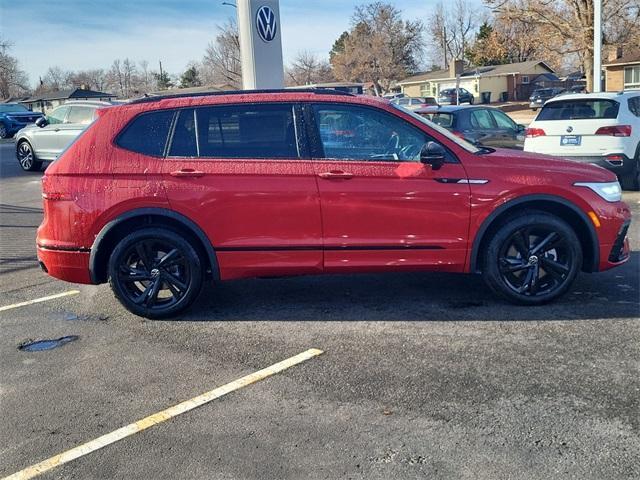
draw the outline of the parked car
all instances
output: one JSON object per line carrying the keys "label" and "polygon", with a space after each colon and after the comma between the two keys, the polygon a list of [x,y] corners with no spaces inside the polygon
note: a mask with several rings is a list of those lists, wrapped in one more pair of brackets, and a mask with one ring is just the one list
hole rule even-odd
{"label": "parked car", "polygon": [[383,99],[384,98],[391,101],[397,99],[406,97],[406,94],[399,92],[391,92],[393,93],[388,93],[383,95]]}
{"label": "parked car", "polygon": [[438,106],[437,100],[433,97],[404,97],[393,100],[393,103],[397,104],[410,110],[414,110],[427,107]]}
{"label": "parked car", "polygon": [[608,169],[617,175],[624,189],[640,190],[640,91],[628,91],[623,93],[600,93],[564,95],[548,101],[526,131],[525,151],[549,154],[568,158],[583,162],[593,163]]}
{"label": "parked car", "polygon": [[568,89],[567,92],[568,93],[587,93],[586,86],[584,85],[574,85]]}
{"label": "parked car", "polygon": [[[440,91],[438,99],[438,103],[444,105],[453,105],[466,103],[473,104],[474,102],[474,96],[470,92],[463,88],[457,88],[457,92],[455,88],[450,88]],[[456,100],[459,96],[459,102]]]}
{"label": "parked car", "polygon": [[0,105],[0,139],[9,138],[13,136],[17,132],[29,124],[34,122],[43,116],[42,114],[28,110],[24,105],[17,103],[5,103]]}
{"label": "parked car", "polygon": [[418,109],[415,112],[450,131],[456,135],[474,144],[495,147],[522,149],[524,144],[524,135],[525,127],[516,123],[506,114],[497,108],[484,106],[459,105],[461,106],[444,106],[437,108],[430,107]]}
{"label": "parked car", "polygon": [[542,88],[534,90],[529,98],[530,102],[530,108],[534,111],[540,108],[544,105],[546,101],[567,91],[563,88]]}
{"label": "parked car", "polygon": [[98,109],[112,105],[112,103],[103,101],[70,101],[53,109],[48,115],[40,117],[35,123],[20,130],[16,135],[16,155],[21,168],[26,171],[35,171],[40,170],[44,161],[53,161],[96,117]]}
{"label": "parked car", "polygon": [[37,232],[37,253],[41,266],[51,276],[76,283],[97,284],[109,281],[117,299],[132,313],[151,318],[174,316],[194,302],[205,278],[216,281],[253,277],[392,271],[436,271],[481,273],[490,289],[514,302],[533,306],[555,300],[569,289],[579,271],[598,272],[624,263],[630,257],[626,233],[631,218],[614,174],[598,167],[529,153],[476,147],[422,117],[382,99],[321,90],[224,92],[216,95],[151,97],[106,110],[46,171],[41,182],[45,216]]}

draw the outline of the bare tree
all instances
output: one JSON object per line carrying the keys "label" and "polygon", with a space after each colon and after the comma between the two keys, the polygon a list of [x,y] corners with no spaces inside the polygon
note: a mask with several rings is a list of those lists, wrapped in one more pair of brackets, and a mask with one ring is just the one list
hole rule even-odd
{"label": "bare tree", "polygon": [[65,70],[58,66],[49,67],[49,68],[41,80],[39,90],[42,91],[54,91],[68,89],[74,87],[71,80],[72,72]]}
{"label": "bare tree", "polygon": [[464,0],[456,0],[451,7],[446,7],[442,2],[437,5],[434,13],[428,23],[428,30],[435,42],[432,47],[433,60],[440,63],[446,69],[450,60],[464,59],[467,50],[473,42],[478,26],[479,13]]}
{"label": "bare tree", "polygon": [[424,27],[420,21],[404,21],[401,17],[401,11],[389,3],[376,2],[357,7],[352,18],[352,27],[344,39],[342,50],[333,54],[332,63],[336,77],[341,80],[372,81],[375,92],[379,95],[388,90],[393,80],[414,72],[417,68],[419,55],[423,48],[423,35]]}
{"label": "bare tree", "polygon": [[306,85],[323,82],[329,82],[335,80],[329,61],[318,58],[318,56],[308,51],[300,51],[291,63],[286,69],[286,83],[290,85]]}
{"label": "bare tree", "polygon": [[219,32],[214,41],[209,43],[206,49],[205,54],[202,60],[202,77],[205,84],[217,84],[226,83],[238,88],[242,86],[241,68],[240,49],[238,29],[235,20],[229,19],[226,24],[219,26]]}
{"label": "bare tree", "polygon": [[[546,50],[564,58],[573,55],[579,58],[587,79],[587,90],[593,90],[593,74],[594,7],[593,0],[485,0],[486,4],[508,20],[521,22],[538,27],[542,39]],[[602,0],[604,44],[625,44],[639,31],[637,26],[640,21],[640,0]]]}
{"label": "bare tree", "polygon": [[7,98],[13,96],[25,94],[29,92],[28,77],[26,73],[19,68],[19,64],[16,58],[10,55],[11,43],[0,38],[0,98]]}

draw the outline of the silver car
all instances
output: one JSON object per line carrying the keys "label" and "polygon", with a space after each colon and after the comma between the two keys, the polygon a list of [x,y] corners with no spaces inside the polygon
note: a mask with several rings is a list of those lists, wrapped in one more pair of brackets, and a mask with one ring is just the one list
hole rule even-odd
{"label": "silver car", "polygon": [[70,101],[53,109],[46,117],[38,120],[35,124],[29,125],[16,133],[16,150],[17,158],[22,169],[26,171],[36,171],[41,169],[43,161],[54,161],[66,147],[95,119],[97,109],[112,105],[110,102],[98,101]]}

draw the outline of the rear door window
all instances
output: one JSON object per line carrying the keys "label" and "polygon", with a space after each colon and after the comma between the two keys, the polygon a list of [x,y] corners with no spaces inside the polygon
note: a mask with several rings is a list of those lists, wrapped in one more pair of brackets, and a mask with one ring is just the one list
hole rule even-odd
{"label": "rear door window", "polygon": [[171,157],[194,157],[198,156],[198,150],[196,130],[195,109],[187,109],[179,111],[173,132],[171,144],[168,155]]}
{"label": "rear door window", "polygon": [[65,122],[65,123],[86,125],[92,122],[95,110],[95,108],[87,106],[72,106]]}
{"label": "rear door window", "polygon": [[564,100],[545,104],[537,117],[537,121],[571,120],[588,119],[617,119],[619,108],[619,103],[613,100],[603,99],[577,99],[575,100]]}
{"label": "rear door window", "polygon": [[489,111],[482,109],[484,110],[475,110],[471,113],[470,120],[472,127],[479,129],[491,129],[495,128],[495,126]]}
{"label": "rear door window", "polygon": [[154,156],[163,156],[167,142],[167,139],[175,111],[171,110],[144,113],[136,117],[125,129],[116,140],[116,144],[125,149],[138,153]]}
{"label": "rear door window", "polygon": [[216,106],[197,108],[195,119],[197,127],[199,157],[222,158],[262,158],[266,159],[277,158],[299,158],[296,134],[295,120],[292,104],[265,104],[259,105],[248,104],[232,106]]}

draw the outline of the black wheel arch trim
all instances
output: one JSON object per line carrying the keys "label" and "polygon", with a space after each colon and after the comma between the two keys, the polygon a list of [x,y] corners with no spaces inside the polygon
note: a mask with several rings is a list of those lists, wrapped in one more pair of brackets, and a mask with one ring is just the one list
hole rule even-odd
{"label": "black wheel arch trim", "polygon": [[488,229],[499,216],[512,208],[532,202],[541,201],[556,203],[568,208],[574,212],[581,220],[587,228],[589,235],[589,239],[593,251],[591,272],[597,272],[599,269],[599,241],[593,224],[585,213],[576,205],[568,200],[558,196],[541,194],[535,194],[519,197],[509,201],[501,205],[488,215],[478,230],[474,239],[472,249],[470,263],[470,271],[473,273],[480,273],[480,268],[478,260],[480,246]]}
{"label": "black wheel arch trim", "polygon": [[215,251],[209,239],[199,226],[193,221],[187,217],[175,211],[164,208],[156,207],[148,207],[135,209],[122,214],[105,224],[96,237],[91,248],[89,263],[90,276],[92,283],[96,284],[101,283],[97,276],[97,261],[101,243],[108,234],[115,228],[122,223],[136,217],[142,217],[150,215],[164,217],[176,221],[193,234],[202,244],[206,252],[211,268],[211,273],[215,282],[220,279],[219,267]]}

